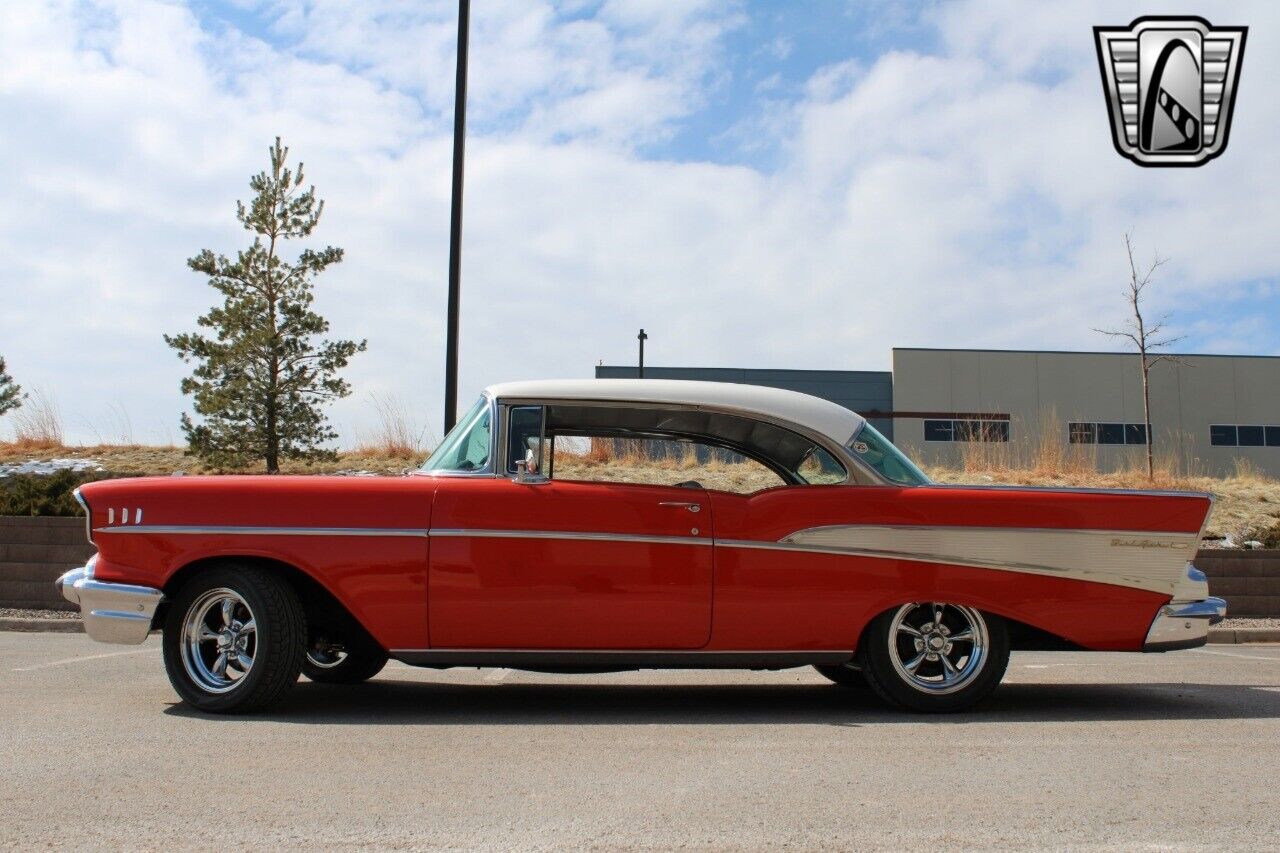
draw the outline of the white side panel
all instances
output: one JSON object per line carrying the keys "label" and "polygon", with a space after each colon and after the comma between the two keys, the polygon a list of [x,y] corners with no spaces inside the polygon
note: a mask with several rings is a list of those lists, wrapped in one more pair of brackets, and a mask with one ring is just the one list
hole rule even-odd
{"label": "white side panel", "polygon": [[1173,596],[1186,577],[1186,567],[1198,544],[1199,534],[1153,532],[998,528],[842,525],[805,529],[785,537],[779,544],[783,547],[1025,572],[1137,588]]}

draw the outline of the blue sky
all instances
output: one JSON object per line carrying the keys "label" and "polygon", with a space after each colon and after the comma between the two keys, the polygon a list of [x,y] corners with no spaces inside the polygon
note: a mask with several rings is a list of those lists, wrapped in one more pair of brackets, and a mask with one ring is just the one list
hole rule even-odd
{"label": "blue sky", "polygon": [[[1280,6],[1206,1],[1195,10],[1215,23],[1251,26],[1229,151],[1201,170],[1142,169],[1117,156],[1111,144],[1090,29],[1169,9],[1136,2],[1035,3],[999,0],[748,3],[702,0],[474,0],[461,371],[464,397],[502,379],[589,375],[594,363],[632,360],[636,328],[648,329],[650,360],[665,365],[887,369],[892,346],[1112,349],[1091,327],[1123,323],[1124,232],[1131,231],[1141,258],[1168,257],[1152,293],[1152,314],[1168,314],[1187,351],[1280,354],[1280,198],[1269,189],[1280,169],[1280,102],[1268,83],[1280,73]],[[357,392],[332,410],[346,445],[372,430],[371,395],[395,398],[434,433],[439,431],[454,44],[454,0],[13,0],[0,20],[0,154],[11,167],[0,173],[0,351],[19,380],[58,399],[72,440],[103,438],[124,409],[139,441],[175,439],[183,369],[159,335],[189,328],[213,294],[184,262],[203,247],[230,253],[245,242],[232,214],[274,135],[283,135],[328,204],[315,240],[344,246],[347,259],[321,280],[317,303],[341,336],[370,339],[348,373]]]}

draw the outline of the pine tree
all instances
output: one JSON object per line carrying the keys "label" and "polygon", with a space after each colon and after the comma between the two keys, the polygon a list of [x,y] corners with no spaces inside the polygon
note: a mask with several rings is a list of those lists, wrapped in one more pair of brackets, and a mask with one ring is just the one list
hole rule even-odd
{"label": "pine tree", "polygon": [[186,333],[163,337],[185,362],[196,362],[192,375],[182,380],[182,392],[192,395],[199,423],[184,413],[181,424],[192,454],[217,467],[239,467],[263,459],[268,473],[278,473],[280,460],[330,458],[334,453],[321,446],[336,437],[323,411],[323,404],[350,394],[349,384],[337,375],[353,354],[366,350],[366,342],[319,340],[329,329],[329,322],[312,310],[314,279],[328,267],[343,260],[343,249],[328,246],[318,252],[305,248],[291,264],[279,256],[285,240],[308,237],[316,227],[324,207],[313,186],[303,189],[303,167],[300,162],[295,172],[286,167],[288,152],[278,137],[270,150],[271,172],[261,172],[248,183],[256,195],[248,206],[237,201],[237,219],[255,236],[252,245],[233,260],[206,249],[187,261],[190,268],[209,277],[209,284],[224,296],[224,302],[196,320],[213,334]]}
{"label": "pine tree", "polygon": [[6,365],[3,357],[0,357],[0,416],[21,406],[24,396],[21,387],[17,385],[6,371]]}

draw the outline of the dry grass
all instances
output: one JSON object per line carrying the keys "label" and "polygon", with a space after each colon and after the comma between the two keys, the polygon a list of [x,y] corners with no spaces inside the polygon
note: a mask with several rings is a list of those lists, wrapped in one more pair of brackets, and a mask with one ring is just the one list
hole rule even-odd
{"label": "dry grass", "polygon": [[13,444],[28,450],[45,450],[61,447],[63,443],[63,430],[60,410],[51,392],[43,388],[36,388],[31,391],[22,406],[12,412],[10,416],[13,425],[14,435]]}
{"label": "dry grass", "polygon": [[[1238,466],[1235,476],[1221,478],[1176,472],[1176,468],[1162,461],[1153,482],[1137,467],[1112,473],[1101,473],[1076,461],[1070,453],[1055,463],[1046,453],[1035,467],[979,466],[974,459],[967,468],[929,467],[926,472],[937,482],[961,484],[996,484],[1074,487],[1181,490],[1213,493],[1217,499],[1207,532],[1216,536],[1229,535],[1242,542],[1280,525],[1280,483],[1247,465]],[[711,460],[701,463],[690,449],[659,459],[594,442],[576,447],[556,442],[555,477],[566,479],[584,479],[673,484],[694,478],[709,488],[745,494],[780,484],[778,477],[758,464]],[[101,445],[89,447],[40,447],[0,443],[0,464],[55,458],[94,459],[110,472],[126,475],[167,475],[175,472],[212,473],[180,448],[133,445]],[[316,463],[284,462],[284,474],[319,474],[358,471],[380,474],[398,474],[421,463],[427,455],[424,451],[410,457],[382,455],[369,448],[340,454],[336,460]],[[260,466],[244,473],[262,473]]]}
{"label": "dry grass", "polygon": [[370,402],[378,416],[380,426],[370,440],[361,440],[352,454],[353,458],[416,460],[418,465],[427,454],[427,429],[410,415],[399,398],[389,394],[369,394]]}

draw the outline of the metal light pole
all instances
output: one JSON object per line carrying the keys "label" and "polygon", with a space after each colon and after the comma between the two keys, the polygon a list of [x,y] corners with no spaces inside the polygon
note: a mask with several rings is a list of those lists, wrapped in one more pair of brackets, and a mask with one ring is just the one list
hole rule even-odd
{"label": "metal light pole", "polygon": [[645,341],[648,337],[643,328],[641,328],[637,337],[639,344],[638,378],[644,378],[644,351]]}
{"label": "metal light pole", "polygon": [[456,423],[460,291],[460,273],[466,101],[468,58],[470,0],[459,0],[456,78],[454,117],[454,137],[448,293],[447,313],[444,404],[444,430],[446,434]]}

